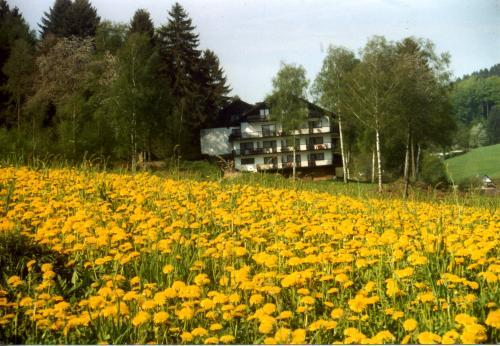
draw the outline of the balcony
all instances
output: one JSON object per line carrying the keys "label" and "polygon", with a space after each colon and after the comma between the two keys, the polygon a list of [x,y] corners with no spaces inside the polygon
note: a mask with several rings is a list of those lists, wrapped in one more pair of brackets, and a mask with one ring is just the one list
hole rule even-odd
{"label": "balcony", "polygon": [[[273,163],[257,164],[255,168],[259,171],[267,170],[286,169],[293,169],[293,162],[275,162]],[[313,167],[327,166],[333,164],[332,160],[328,160],[322,159],[324,160],[309,160],[301,162],[296,162],[296,168]]]}
{"label": "balcony", "polygon": [[[238,149],[232,151],[235,156],[240,156],[259,155],[277,153],[290,153],[294,151],[292,147],[271,147],[267,148],[250,148]],[[295,146],[295,152],[312,151],[331,150],[333,147],[333,151],[336,153],[338,152],[338,148],[331,143],[323,143],[319,144],[309,144],[305,145]]]}
{"label": "balcony", "polygon": [[[233,130],[229,136],[229,140],[231,141],[243,139],[266,138],[267,137],[289,137],[293,136],[293,132],[275,131],[266,131],[244,132],[242,134],[241,130]],[[320,128],[306,128],[294,131],[296,136],[314,134],[326,134],[331,133],[334,137],[338,137],[338,131],[336,128],[328,127],[324,127]]]}
{"label": "balcony", "polygon": [[258,114],[260,115],[248,115],[246,118],[247,122],[256,122],[265,121],[269,121],[270,119],[269,115],[262,115]]}

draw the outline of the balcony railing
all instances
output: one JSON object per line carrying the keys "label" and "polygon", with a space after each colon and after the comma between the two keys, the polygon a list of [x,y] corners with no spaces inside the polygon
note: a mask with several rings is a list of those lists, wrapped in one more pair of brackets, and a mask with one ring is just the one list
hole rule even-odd
{"label": "balcony railing", "polygon": [[[229,137],[230,140],[247,139],[257,138],[272,137],[277,137],[292,136],[293,134],[292,132],[276,131],[263,131],[247,132],[235,131],[233,130]],[[302,129],[295,131],[295,135],[320,134],[326,134],[330,133],[334,135],[338,135],[337,129],[330,127],[324,127],[320,128],[314,128]]]}
{"label": "balcony railing", "polygon": [[[283,169],[293,169],[293,162],[279,162],[277,163],[273,163],[257,164],[256,166],[257,170],[262,170]],[[306,161],[296,162],[296,168],[309,167],[327,166],[332,164],[332,160],[308,160]]]}
{"label": "balcony railing", "polygon": [[[271,147],[269,148],[252,148],[238,149],[234,150],[234,155],[237,156],[255,155],[275,153],[289,153],[294,151],[294,147]],[[335,150],[337,149],[336,146],[331,143],[324,143],[320,144],[309,144],[305,145],[295,146],[295,151],[307,151],[328,150],[333,148]]]}

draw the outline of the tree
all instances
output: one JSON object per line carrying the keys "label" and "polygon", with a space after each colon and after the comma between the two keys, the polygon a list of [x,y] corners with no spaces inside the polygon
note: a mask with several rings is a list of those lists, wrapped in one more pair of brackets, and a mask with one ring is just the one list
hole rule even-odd
{"label": "tree", "polygon": [[323,61],[323,65],[321,70],[316,78],[313,88],[313,92],[318,98],[319,103],[324,107],[336,115],[339,126],[339,131],[344,181],[346,184],[348,178],[346,157],[344,141],[343,120],[342,114],[347,111],[346,103],[351,102],[347,100],[349,95],[347,83],[349,74],[359,62],[355,57],[354,53],[342,47],[336,47],[330,46],[327,55]]}
{"label": "tree", "polygon": [[49,12],[44,12],[44,15],[41,20],[41,24],[39,24],[41,38],[45,38],[48,34],[52,34],[56,36],[66,36],[68,29],[68,12],[72,5],[71,0],[55,0],[53,7],[49,8]]}
{"label": "tree", "polygon": [[[175,3],[169,13],[168,23],[160,27],[158,31],[158,43],[161,62],[160,72],[169,82],[170,88],[176,101],[176,106],[174,110],[175,118],[174,124],[177,128],[176,140],[183,151],[198,147],[196,140],[199,133],[198,129],[203,124],[204,120],[202,103],[199,103],[201,74],[200,69],[200,55],[198,35],[194,33],[195,28],[187,14],[180,4]],[[185,131],[187,127],[189,132]]]}
{"label": "tree", "polygon": [[33,80],[34,66],[33,47],[28,44],[25,40],[20,39],[15,41],[8,59],[1,71],[8,77],[7,83],[2,88],[10,93],[12,100],[15,103],[16,121],[17,128],[20,129],[21,125],[21,107],[26,98],[32,90]]}
{"label": "tree", "polygon": [[307,90],[309,82],[306,77],[306,71],[302,66],[298,66],[291,64],[286,64],[282,62],[279,70],[272,82],[273,88],[271,94],[265,99],[270,107],[270,115],[271,119],[281,124],[283,132],[292,134],[293,140],[293,151],[292,174],[294,180],[295,178],[296,165],[295,150],[295,141],[296,131],[300,129],[308,116],[308,110],[306,102]]}
{"label": "tree", "polygon": [[[35,36],[20,13],[17,7],[11,9],[5,0],[0,0],[0,126],[5,125],[9,125],[11,115],[11,108],[14,108],[17,114],[20,109],[20,105],[16,105],[17,98],[11,93],[13,86],[14,70],[15,59],[10,57],[15,46],[19,58],[20,41],[24,41],[29,47],[33,47],[35,43]],[[9,75],[5,74],[6,63],[10,60],[10,67],[7,67]],[[9,79],[11,79],[11,83],[7,85]]]}
{"label": "tree", "polygon": [[[393,68],[399,85],[395,92],[394,105],[394,114],[399,120],[396,125],[398,129],[405,128],[406,137],[405,142],[404,175],[404,197],[406,198],[408,193],[410,166],[410,160],[414,177],[416,165],[414,157],[414,141],[422,142],[427,141],[431,143],[436,136],[436,131],[440,131],[438,136],[443,138],[448,129],[453,129],[453,120],[448,118],[446,112],[450,108],[447,107],[448,99],[449,72],[447,68],[449,61],[448,55],[438,56],[434,53],[434,45],[430,42],[409,37],[396,44],[396,60]],[[448,120],[447,124],[438,120],[444,118]],[[440,143],[445,144],[442,138]],[[441,140],[434,140],[435,143]]]}
{"label": "tree", "polygon": [[142,33],[146,34],[146,36],[150,38],[151,42],[153,42],[155,32],[153,23],[150,17],[150,13],[144,9],[138,9],[134,14],[133,19],[131,20],[129,33]]}
{"label": "tree", "polygon": [[500,105],[495,105],[491,110],[489,117],[486,124],[486,129],[489,139],[489,144],[491,145],[500,143]]}
{"label": "tree", "polygon": [[74,36],[82,38],[95,36],[100,19],[95,8],[93,8],[88,0],[74,0],[72,3],[71,0],[55,0],[54,6],[48,12],[44,12],[44,17],[42,17],[40,27],[40,33],[43,39],[50,34],[60,37],[67,37]]}
{"label": "tree", "polygon": [[382,192],[382,163],[381,140],[381,133],[387,126],[390,122],[391,108],[393,101],[394,93],[398,85],[397,81],[392,70],[394,65],[395,53],[395,47],[393,43],[389,42],[383,37],[376,36],[369,40],[362,52],[362,57],[361,61],[353,70],[352,77],[347,84],[349,87],[349,98],[353,102],[347,105],[348,111],[366,127],[374,132],[377,158],[378,184],[378,191]]}
{"label": "tree", "polygon": [[124,46],[118,52],[117,71],[118,75],[112,86],[112,91],[114,104],[113,108],[117,125],[120,131],[120,138],[123,142],[128,143],[127,150],[129,154],[132,170],[136,169],[138,156],[138,152],[146,149],[146,139],[153,134],[147,134],[148,124],[151,119],[148,116],[151,110],[150,105],[154,103],[155,95],[155,72],[158,62],[157,55],[151,46],[147,35],[143,33],[133,33],[128,38]]}
{"label": "tree", "polygon": [[37,82],[36,93],[30,101],[36,104],[43,104],[43,101],[52,103],[56,106],[57,124],[59,132],[61,149],[76,158],[79,145],[79,132],[81,125],[82,110],[85,105],[86,97],[84,92],[89,75],[89,65],[91,61],[94,48],[93,40],[89,38],[84,39],[72,38],[64,38],[57,41],[55,46],[51,47],[48,52],[37,59],[39,75]]}
{"label": "tree", "polygon": [[127,32],[128,30],[126,24],[119,24],[113,23],[109,21],[104,21],[99,24],[97,29],[95,39],[96,51],[98,54],[103,53],[108,53],[116,56],[116,53],[123,45],[127,38]]}
{"label": "tree", "polygon": [[202,95],[204,96],[204,116],[207,118],[203,120],[203,125],[207,125],[215,120],[219,112],[227,102],[228,94],[231,90],[227,83],[223,68],[220,66],[219,59],[213,51],[206,49],[203,53],[200,64],[203,81],[201,88]]}
{"label": "tree", "polygon": [[83,38],[88,37],[94,37],[101,18],[97,14],[97,10],[90,4],[89,0],[74,0],[74,1],[66,14],[68,23],[67,31],[64,36],[74,36]]}

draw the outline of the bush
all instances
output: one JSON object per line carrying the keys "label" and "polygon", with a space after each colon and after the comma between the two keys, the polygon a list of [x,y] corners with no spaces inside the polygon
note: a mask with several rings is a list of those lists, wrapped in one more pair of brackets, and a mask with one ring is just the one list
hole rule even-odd
{"label": "bush", "polygon": [[424,155],[421,163],[420,178],[423,182],[434,186],[441,185],[449,185],[449,180],[447,175],[445,166],[443,162],[440,158],[426,154]]}
{"label": "bush", "polygon": [[461,180],[458,182],[458,186],[460,191],[468,191],[476,189],[481,187],[482,185],[482,179],[478,177],[468,177],[470,178],[465,178]]}

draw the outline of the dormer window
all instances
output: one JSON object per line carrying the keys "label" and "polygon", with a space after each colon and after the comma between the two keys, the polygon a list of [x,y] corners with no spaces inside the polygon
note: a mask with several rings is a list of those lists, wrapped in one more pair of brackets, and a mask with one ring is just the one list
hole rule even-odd
{"label": "dormer window", "polygon": [[260,109],[260,115],[263,116],[268,116],[269,114],[269,109]]}

